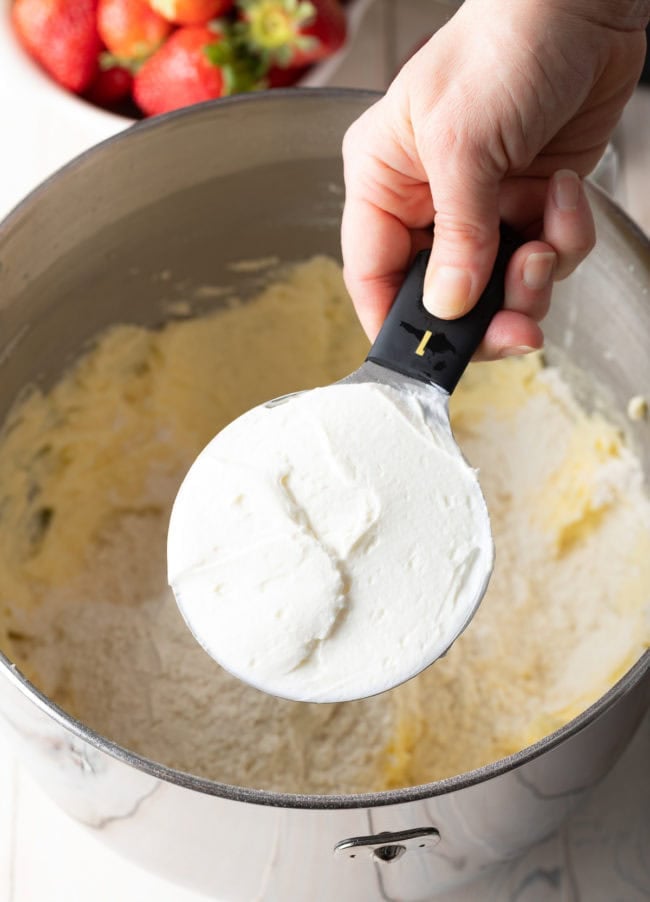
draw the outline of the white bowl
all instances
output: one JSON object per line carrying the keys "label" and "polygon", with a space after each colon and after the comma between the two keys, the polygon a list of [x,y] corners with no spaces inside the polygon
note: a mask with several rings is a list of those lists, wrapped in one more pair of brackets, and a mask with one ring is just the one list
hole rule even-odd
{"label": "white bowl", "polygon": [[10,18],[10,0],[5,0],[0,11],[0,100],[5,125],[2,144],[3,177],[0,181],[0,218],[42,180],[79,153],[106,138],[128,127],[132,120],[95,107],[57,85],[29,56],[16,37]]}
{"label": "white bowl", "polygon": [[[16,37],[10,17],[11,0],[0,0],[0,102],[6,127],[3,131],[2,148],[3,175],[0,181],[0,219],[40,182],[81,152],[133,124],[134,120],[108,112],[87,102],[61,87],[31,59]],[[362,19],[374,0],[355,0],[348,4],[349,40],[341,51],[310,70],[301,84],[308,86],[320,86],[326,84],[348,54]]]}

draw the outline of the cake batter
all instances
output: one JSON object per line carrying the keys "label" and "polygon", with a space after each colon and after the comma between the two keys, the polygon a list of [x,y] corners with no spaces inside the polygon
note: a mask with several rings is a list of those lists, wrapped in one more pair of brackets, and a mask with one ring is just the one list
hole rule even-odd
{"label": "cake batter", "polygon": [[496,568],[478,614],[445,658],[399,689],[359,702],[319,705],[283,701],[247,687],[215,665],[189,634],[166,584],[165,539],[172,500],[190,463],[214,433],[249,407],[286,392],[332,382],[359,366],[368,349],[334,262],[318,258],[279,276],[258,298],[153,331],[130,325],[113,327],[46,395],[35,390],[15,408],[0,441],[0,647],[50,698],[102,734],[156,761],[223,782],[288,792],[361,792],[415,784],[461,773],[518,750],[567,722],[600,696],[639,656],[648,643],[648,587],[650,583],[650,517],[639,464],[611,423],[580,410],[557,371],[544,368],[539,356],[471,366],[451,400],[452,425],[463,452],[480,473],[496,545]]}

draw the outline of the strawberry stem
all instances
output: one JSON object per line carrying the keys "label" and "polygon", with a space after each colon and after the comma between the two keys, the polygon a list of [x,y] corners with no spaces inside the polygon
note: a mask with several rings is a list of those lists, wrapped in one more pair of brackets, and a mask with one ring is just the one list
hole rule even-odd
{"label": "strawberry stem", "polygon": [[300,42],[302,35],[302,29],[312,23],[316,15],[316,8],[310,0],[240,0],[239,5],[243,12],[247,24],[248,38],[251,45],[268,52],[289,48]]}
{"label": "strawberry stem", "polygon": [[263,80],[268,70],[268,66],[261,56],[252,52],[237,36],[236,31],[224,36],[225,40],[206,45],[203,50],[209,61],[222,70],[227,89],[227,94],[239,93],[254,90],[263,86]]}
{"label": "strawberry stem", "polygon": [[99,67],[102,71],[106,71],[116,67],[123,68],[135,76],[145,61],[147,57],[135,58],[123,58],[106,51],[101,53],[98,58]]}

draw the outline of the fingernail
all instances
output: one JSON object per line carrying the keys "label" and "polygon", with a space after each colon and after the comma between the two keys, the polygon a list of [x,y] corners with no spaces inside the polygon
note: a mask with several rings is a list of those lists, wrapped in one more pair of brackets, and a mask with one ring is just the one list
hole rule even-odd
{"label": "fingernail", "polygon": [[431,313],[442,318],[458,317],[468,309],[471,287],[471,274],[466,270],[450,266],[439,266],[434,269],[425,285],[423,303],[426,309]]}
{"label": "fingernail", "polygon": [[530,346],[515,346],[511,347],[505,348],[500,352],[499,357],[503,358],[515,356],[522,356],[537,350],[537,349]]}
{"label": "fingernail", "polygon": [[580,193],[580,180],[576,173],[571,170],[561,170],[555,173],[553,185],[553,199],[559,210],[566,211],[573,211],[577,209]]}
{"label": "fingernail", "polygon": [[547,287],[551,281],[552,275],[556,260],[556,255],[552,252],[539,252],[537,253],[531,253],[526,260],[523,267],[523,282],[530,290],[540,291]]}

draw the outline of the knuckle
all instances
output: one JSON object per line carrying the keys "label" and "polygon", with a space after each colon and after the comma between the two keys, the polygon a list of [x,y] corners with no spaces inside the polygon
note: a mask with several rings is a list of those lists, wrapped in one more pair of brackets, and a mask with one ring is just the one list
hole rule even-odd
{"label": "knuckle", "polygon": [[480,219],[473,219],[471,213],[463,217],[461,210],[450,213],[443,210],[437,210],[434,217],[434,229],[440,235],[444,235],[444,241],[450,244],[466,245],[470,244],[477,249],[482,250],[490,248],[494,242],[494,224]]}
{"label": "knuckle", "polygon": [[344,157],[348,158],[358,152],[359,148],[363,145],[363,128],[360,120],[357,120],[349,126],[344,134],[342,144],[342,152]]}
{"label": "knuckle", "polygon": [[473,181],[492,178],[496,171],[500,171],[502,167],[493,150],[494,137],[490,129],[486,128],[485,117],[468,98],[462,105],[443,102],[435,106],[422,120],[419,127],[418,140],[418,148],[422,157],[431,161],[432,165],[441,175],[457,174]]}
{"label": "knuckle", "polygon": [[459,151],[462,140],[462,134],[456,123],[450,120],[443,111],[436,111],[425,117],[417,131],[417,148],[422,159],[430,160],[434,167],[441,170],[453,167],[459,156]]}
{"label": "knuckle", "polygon": [[593,233],[584,236],[576,240],[569,251],[559,255],[558,265],[554,277],[554,281],[560,281],[572,274],[577,267],[591,252],[595,246],[596,242],[596,237]]}

